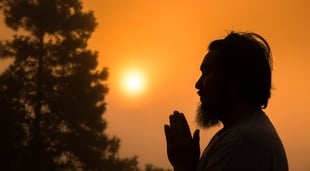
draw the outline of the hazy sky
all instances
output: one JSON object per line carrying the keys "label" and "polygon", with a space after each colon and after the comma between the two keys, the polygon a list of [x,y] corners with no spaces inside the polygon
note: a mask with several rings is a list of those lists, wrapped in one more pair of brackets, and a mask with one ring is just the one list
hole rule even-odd
{"label": "hazy sky", "polygon": [[[90,48],[98,51],[100,66],[104,66],[109,68],[110,75],[107,83],[110,89],[107,99],[107,110],[104,116],[108,123],[107,134],[118,136],[121,140],[120,156],[125,157],[137,155],[141,164],[150,163],[163,167],[170,167],[166,154],[163,125],[168,122],[168,116],[174,109],[185,113],[193,131],[196,127],[195,120],[196,108],[199,101],[194,85],[200,74],[199,67],[210,41],[224,37],[228,31],[251,31],[261,34],[270,44],[274,60],[273,87],[272,96],[267,111],[268,115],[273,122],[285,146],[289,162],[290,170],[305,171],[310,169],[310,76],[310,59],[308,51],[310,47],[310,1],[306,0],[216,0],[196,0],[192,1],[178,0],[158,0],[154,1],[138,0],[85,0],[84,4],[86,8],[93,10],[99,24],[89,43]],[[135,96],[126,94],[121,85],[121,79],[126,72],[133,69],[142,71],[145,77],[146,85],[144,92]],[[203,149],[218,128],[201,131],[201,145]],[[7,38],[7,31],[1,31],[0,39]]]}

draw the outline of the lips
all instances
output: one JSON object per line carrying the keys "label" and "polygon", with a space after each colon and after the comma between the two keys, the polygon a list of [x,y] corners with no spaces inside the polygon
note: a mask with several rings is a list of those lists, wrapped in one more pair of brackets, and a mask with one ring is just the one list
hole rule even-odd
{"label": "lips", "polygon": [[202,98],[202,96],[200,92],[197,92],[197,93],[200,98],[201,100]]}
{"label": "lips", "polygon": [[202,102],[203,102],[205,98],[203,95],[204,94],[200,91],[198,91],[197,94],[199,95],[201,103]]}
{"label": "lips", "polygon": [[201,90],[196,93],[198,94],[201,98],[202,94]]}

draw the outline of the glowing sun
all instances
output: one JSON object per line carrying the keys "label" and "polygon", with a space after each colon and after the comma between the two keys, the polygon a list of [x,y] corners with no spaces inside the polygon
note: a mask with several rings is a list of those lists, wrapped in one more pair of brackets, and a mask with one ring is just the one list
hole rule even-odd
{"label": "glowing sun", "polygon": [[136,95],[140,94],[145,90],[145,86],[146,82],[145,77],[143,73],[143,72],[135,70],[131,70],[124,73],[122,80],[122,86],[125,92],[131,95]]}

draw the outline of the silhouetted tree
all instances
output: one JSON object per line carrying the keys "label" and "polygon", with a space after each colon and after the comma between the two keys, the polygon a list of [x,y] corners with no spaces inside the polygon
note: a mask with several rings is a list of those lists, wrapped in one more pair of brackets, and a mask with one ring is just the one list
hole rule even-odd
{"label": "silhouetted tree", "polygon": [[0,58],[14,58],[14,62],[0,77],[0,95],[1,131],[1,170],[108,170],[126,170],[130,171],[137,170],[137,158],[121,159],[116,156],[119,148],[119,141],[116,137],[110,138],[104,133],[106,123],[102,116],[105,110],[104,98],[107,92],[107,88],[103,81],[107,79],[107,69],[97,69],[97,53],[87,49],[87,42],[95,28],[97,24],[92,11],[83,11],[81,0],[0,0],[1,9],[4,15],[6,25],[16,32],[12,40],[2,41],[0,45]]}
{"label": "silhouetted tree", "polygon": [[173,171],[169,169],[165,169],[157,167],[151,164],[146,164],[145,167],[144,171]]}

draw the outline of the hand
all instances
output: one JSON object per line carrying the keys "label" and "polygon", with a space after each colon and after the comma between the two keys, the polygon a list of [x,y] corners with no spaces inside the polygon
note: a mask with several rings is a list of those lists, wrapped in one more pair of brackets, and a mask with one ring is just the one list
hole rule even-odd
{"label": "hand", "polygon": [[199,130],[195,130],[193,137],[192,136],[187,122],[183,113],[180,113],[176,111],[169,117],[170,121],[170,126],[166,124],[164,128],[166,137],[167,145],[167,152],[170,163],[172,164],[175,170],[195,170],[199,160],[200,155],[199,134]]}

